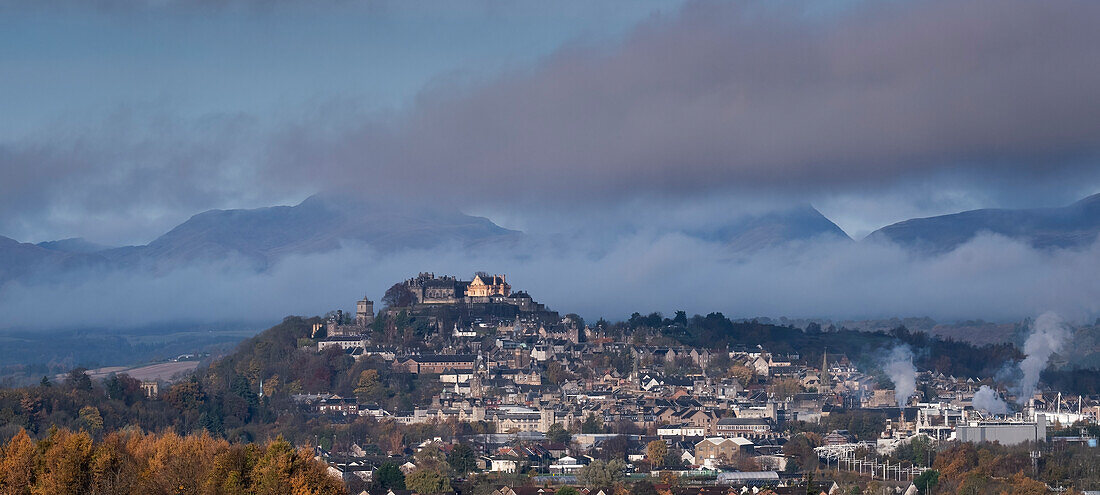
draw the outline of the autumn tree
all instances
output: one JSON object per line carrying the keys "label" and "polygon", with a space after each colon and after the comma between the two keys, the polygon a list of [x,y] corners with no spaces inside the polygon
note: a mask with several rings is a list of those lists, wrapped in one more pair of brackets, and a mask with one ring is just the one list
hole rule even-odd
{"label": "autumn tree", "polygon": [[798,393],[802,391],[802,386],[798,379],[792,378],[784,378],[773,382],[769,389],[772,395],[777,398],[783,400],[789,399]]}
{"label": "autumn tree", "polygon": [[728,376],[735,378],[744,386],[747,386],[754,382],[756,373],[754,368],[742,364],[738,364],[730,367],[728,371]]}
{"label": "autumn tree", "polygon": [[110,433],[96,443],[86,431],[75,432],[54,428],[43,438],[35,443],[24,430],[16,434],[0,452],[0,494],[78,494],[157,493],[221,493],[342,495],[346,492],[342,482],[328,475],[325,464],[314,460],[311,451],[295,449],[281,438],[266,445],[234,445],[206,434],[180,436],[170,432],[160,435],[146,434],[136,431]]}
{"label": "autumn tree", "polygon": [[99,432],[103,427],[103,419],[98,409],[92,406],[85,406],[79,410],[79,417],[82,424],[89,432],[94,433]]}
{"label": "autumn tree", "polygon": [[668,453],[668,447],[664,440],[653,440],[647,444],[646,452],[647,458],[651,464],[655,467],[662,465],[666,456]]}
{"label": "autumn tree", "polygon": [[29,493],[34,483],[34,479],[36,456],[36,447],[26,431],[21,429],[4,447],[0,456],[0,492],[4,493],[19,494]]}
{"label": "autumn tree", "polygon": [[361,372],[356,387],[354,391],[356,396],[362,401],[367,401],[376,400],[382,391],[382,384],[381,384],[378,371],[374,369],[368,369]]}
{"label": "autumn tree", "polygon": [[89,463],[92,451],[92,440],[87,432],[74,433],[54,428],[38,445],[39,467],[35,475],[35,483],[31,493],[72,494],[87,492],[90,479]]}

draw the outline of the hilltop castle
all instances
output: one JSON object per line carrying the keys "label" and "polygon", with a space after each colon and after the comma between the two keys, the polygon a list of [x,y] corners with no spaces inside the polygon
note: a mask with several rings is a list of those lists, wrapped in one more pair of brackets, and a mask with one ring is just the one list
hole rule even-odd
{"label": "hilltop castle", "polygon": [[505,275],[491,275],[484,273],[476,273],[472,281],[463,281],[448,275],[438,277],[433,273],[420,273],[417,277],[406,280],[404,284],[416,298],[416,303],[424,305],[437,304],[457,304],[461,303],[472,304],[501,303],[522,306],[523,311],[540,310],[532,305],[531,297],[525,292],[512,292]]}
{"label": "hilltop castle", "polygon": [[[399,311],[405,311],[412,316],[426,317],[441,329],[458,323],[486,319],[516,318],[522,316],[555,323],[558,319],[557,313],[546,309],[545,305],[535,302],[526,291],[513,292],[504,274],[476,273],[472,280],[465,281],[449,275],[437,276],[433,273],[421,272],[416,277],[405,280],[402,284],[412,295],[414,300],[409,306],[383,309],[392,315]],[[362,335],[375,321],[374,302],[365,297],[357,302],[354,319],[340,310],[335,311],[324,324],[329,337]],[[323,324],[319,324],[314,329],[315,334]]]}

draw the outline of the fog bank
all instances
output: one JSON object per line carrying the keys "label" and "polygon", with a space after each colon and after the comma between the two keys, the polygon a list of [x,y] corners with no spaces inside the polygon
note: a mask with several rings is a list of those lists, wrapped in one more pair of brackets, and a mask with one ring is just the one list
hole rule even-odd
{"label": "fog bank", "polygon": [[43,330],[80,327],[130,327],[169,321],[277,321],[287,314],[316,315],[336,308],[351,310],[355,300],[366,295],[377,301],[388,287],[423,270],[469,278],[476,269],[507,274],[515,290],[525,290],[555,311],[578,313],[587,318],[623,319],[635,311],[706,313],[718,310],[732,318],[764,316],[846,319],[929,316],[941,321],[978,318],[997,321],[1017,320],[1052,310],[1075,322],[1100,315],[1100,285],[1094,275],[1100,272],[1100,244],[1077,250],[1039,250],[1002,237],[980,236],[948,254],[920,258],[892,245],[827,241],[794,243],[752,254],[732,254],[725,246],[674,233],[635,233],[598,247],[574,243],[567,247],[534,241],[522,246],[476,248],[473,252],[453,247],[380,256],[365,245],[348,245],[327,253],[288,257],[261,274],[238,267],[248,265],[232,259],[180,268],[159,276],[133,271],[75,274],[59,284],[8,285],[0,288],[0,310],[5,316],[2,329]]}

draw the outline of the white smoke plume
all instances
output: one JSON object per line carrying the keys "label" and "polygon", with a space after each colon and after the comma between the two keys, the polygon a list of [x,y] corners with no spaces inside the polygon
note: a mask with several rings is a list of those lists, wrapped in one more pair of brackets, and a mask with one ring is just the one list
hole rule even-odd
{"label": "white smoke plume", "polygon": [[972,402],[974,408],[985,411],[992,414],[1006,414],[1008,411],[1008,404],[1002,399],[997,391],[986,385],[982,385],[974,395]]}
{"label": "white smoke plume", "polygon": [[1069,333],[1063,320],[1058,314],[1048,311],[1039,316],[1032,324],[1032,331],[1025,342],[1023,350],[1026,357],[1019,364],[1021,375],[1019,385],[1017,402],[1023,404],[1035,393],[1041,372],[1045,369],[1050,356],[1060,351],[1068,337]]}
{"label": "white smoke plume", "polygon": [[887,355],[883,367],[884,371],[895,385],[895,394],[899,408],[904,408],[910,397],[916,392],[916,369],[913,363],[913,353],[907,345],[894,347]]}

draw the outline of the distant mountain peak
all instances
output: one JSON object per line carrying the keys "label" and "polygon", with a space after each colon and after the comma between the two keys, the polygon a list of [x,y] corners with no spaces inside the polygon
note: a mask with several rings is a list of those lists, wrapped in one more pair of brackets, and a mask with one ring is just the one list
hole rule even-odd
{"label": "distant mountain peak", "polygon": [[969,241],[981,233],[991,233],[1022,241],[1039,248],[1063,248],[1084,246],[1093,243],[1100,232],[1100,194],[1094,194],[1070,205],[1062,207],[1025,209],[982,209],[965,211],[952,214],[906,220],[882,228],[869,235],[867,239],[888,241],[919,252],[934,253],[948,252]]}
{"label": "distant mountain peak", "polygon": [[696,235],[707,240],[725,243],[734,251],[753,251],[797,241],[806,241],[814,239],[831,239],[851,241],[850,237],[834,223],[807,202],[761,214],[742,216],[730,220]]}

